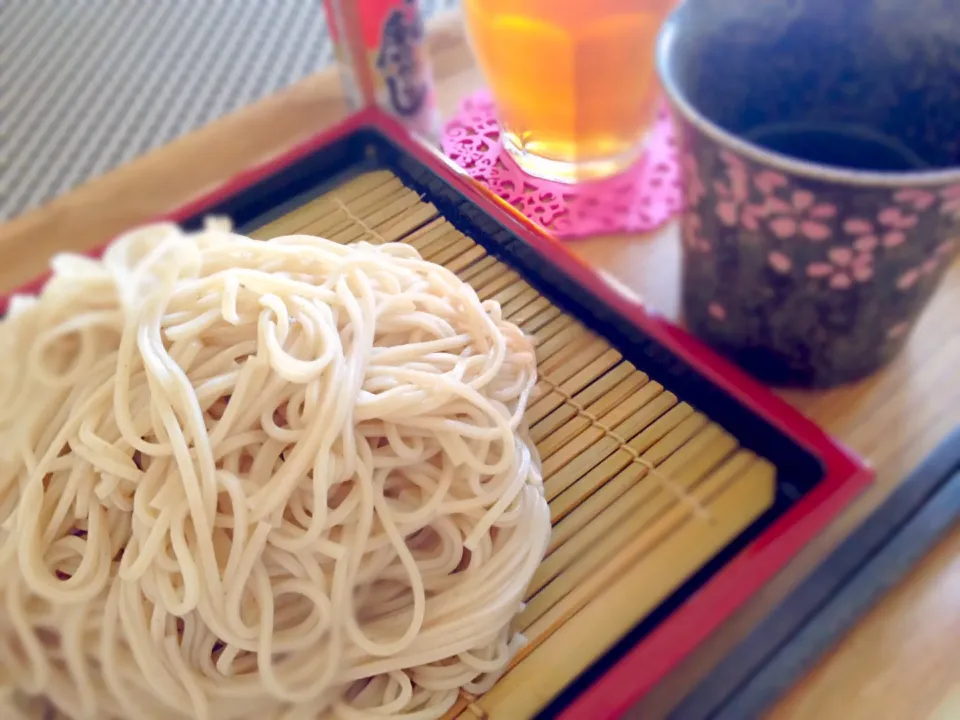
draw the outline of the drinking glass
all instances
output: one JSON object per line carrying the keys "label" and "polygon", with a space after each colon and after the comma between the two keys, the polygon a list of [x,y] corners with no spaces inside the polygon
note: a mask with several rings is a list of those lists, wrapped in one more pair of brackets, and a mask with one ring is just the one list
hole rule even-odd
{"label": "drinking glass", "polygon": [[529,175],[561,182],[575,182],[614,175],[628,167],[639,154],[644,136],[654,120],[658,91],[654,62],[654,49],[657,32],[676,0],[464,0],[470,41],[497,105],[503,145]]}

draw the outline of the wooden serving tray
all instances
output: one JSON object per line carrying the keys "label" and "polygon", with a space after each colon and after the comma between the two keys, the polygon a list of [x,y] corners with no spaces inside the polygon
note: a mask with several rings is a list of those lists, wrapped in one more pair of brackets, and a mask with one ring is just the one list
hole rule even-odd
{"label": "wooden serving tray", "polygon": [[859,462],[784,403],[677,328],[647,312],[636,300],[616,292],[551,238],[409,137],[392,121],[376,111],[368,111],[165,218],[196,227],[210,214],[232,217],[240,232],[261,238],[298,233],[320,235],[339,242],[406,242],[471,284],[482,298],[499,301],[507,317],[535,339],[539,369],[538,391],[526,412],[531,435],[539,450],[554,529],[547,558],[534,578],[525,609],[515,622],[528,641],[499,682],[481,698],[464,695],[449,717],[515,720],[539,715],[597,719],[615,716],[638,699],[755,592],[862,489],[872,476]]}

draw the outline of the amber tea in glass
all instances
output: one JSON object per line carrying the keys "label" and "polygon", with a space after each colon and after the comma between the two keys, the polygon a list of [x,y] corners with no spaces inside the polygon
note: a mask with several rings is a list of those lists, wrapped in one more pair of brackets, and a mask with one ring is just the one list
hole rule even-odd
{"label": "amber tea in glass", "polygon": [[528,174],[568,183],[612,175],[628,167],[639,152],[642,141],[654,118],[658,92],[654,63],[654,45],[660,26],[677,0],[464,0],[468,31],[476,55],[497,104],[504,145]]}

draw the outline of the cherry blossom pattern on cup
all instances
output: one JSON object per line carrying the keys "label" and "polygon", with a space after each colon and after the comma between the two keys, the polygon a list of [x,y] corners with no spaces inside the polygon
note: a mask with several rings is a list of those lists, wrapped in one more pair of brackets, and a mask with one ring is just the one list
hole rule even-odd
{"label": "cherry blossom pattern on cup", "polygon": [[896,285],[899,290],[906,291],[916,286],[922,281],[927,279],[935,274],[943,264],[949,262],[958,243],[958,239],[949,239],[940,244],[936,249],[933,255],[918,265],[906,270],[897,280]]}
{"label": "cherry blossom pattern on cup", "polygon": [[956,220],[960,220],[960,184],[945,188],[939,192],[942,200],[941,209],[941,213],[950,217]]}
{"label": "cherry blossom pattern on cup", "polygon": [[760,222],[763,216],[761,206],[750,204],[750,191],[747,168],[745,162],[729,151],[721,151],[720,156],[726,168],[727,184],[718,180],[713,183],[717,196],[716,213],[721,222],[728,227],[740,227],[753,232],[760,230]]}
{"label": "cherry blossom pattern on cup", "polygon": [[917,188],[906,188],[895,193],[894,200],[898,203],[910,206],[914,211],[921,212],[928,210],[936,204],[937,200],[937,195],[933,192]]}
{"label": "cherry blossom pattern on cup", "polygon": [[726,309],[720,303],[712,302],[708,306],[708,313],[711,318],[718,322],[725,322],[727,315]]}
{"label": "cherry blossom pattern on cup", "polygon": [[874,276],[874,253],[872,249],[864,250],[847,247],[834,247],[827,252],[827,260],[810,263],[806,268],[806,274],[809,278],[826,280],[831,288],[838,290],[847,290],[858,284],[869,282]]}
{"label": "cherry blossom pattern on cup", "polygon": [[834,234],[831,221],[838,216],[837,207],[831,203],[819,202],[814,194],[808,190],[798,189],[790,190],[789,181],[783,176],[772,171],[765,171],[758,174],[755,180],[755,185],[762,194],[764,199],[759,211],[759,216],[766,219],[769,229],[778,239],[785,240],[799,236],[815,242],[822,242],[830,239]]}
{"label": "cherry blossom pattern on cup", "polygon": [[773,251],[768,254],[768,264],[774,271],[782,275],[787,275],[793,270],[793,262],[788,255],[780,251]]}
{"label": "cherry blossom pattern on cup", "polygon": [[896,247],[903,244],[907,238],[906,232],[915,228],[919,222],[919,216],[915,214],[905,214],[900,207],[892,206],[880,211],[877,218],[880,232],[884,233],[883,238],[884,247]]}
{"label": "cherry blossom pattern on cup", "polygon": [[[903,230],[886,225],[881,222],[875,223],[873,221],[861,218],[850,218],[843,223],[844,233],[849,236],[855,249],[861,252],[868,252],[872,253],[881,245],[888,248],[898,247],[906,241],[907,237]],[[888,222],[894,217],[892,216],[885,216]],[[894,222],[903,222],[894,218]]]}

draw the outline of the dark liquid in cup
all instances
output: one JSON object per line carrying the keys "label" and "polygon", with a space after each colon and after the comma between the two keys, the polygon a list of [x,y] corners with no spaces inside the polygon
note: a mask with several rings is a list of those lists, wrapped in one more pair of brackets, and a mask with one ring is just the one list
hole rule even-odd
{"label": "dark liquid in cup", "polygon": [[772,151],[794,158],[824,165],[864,171],[903,172],[929,169],[930,165],[922,160],[899,140],[857,125],[814,126],[801,123],[783,123],[758,126],[743,135],[747,140]]}

